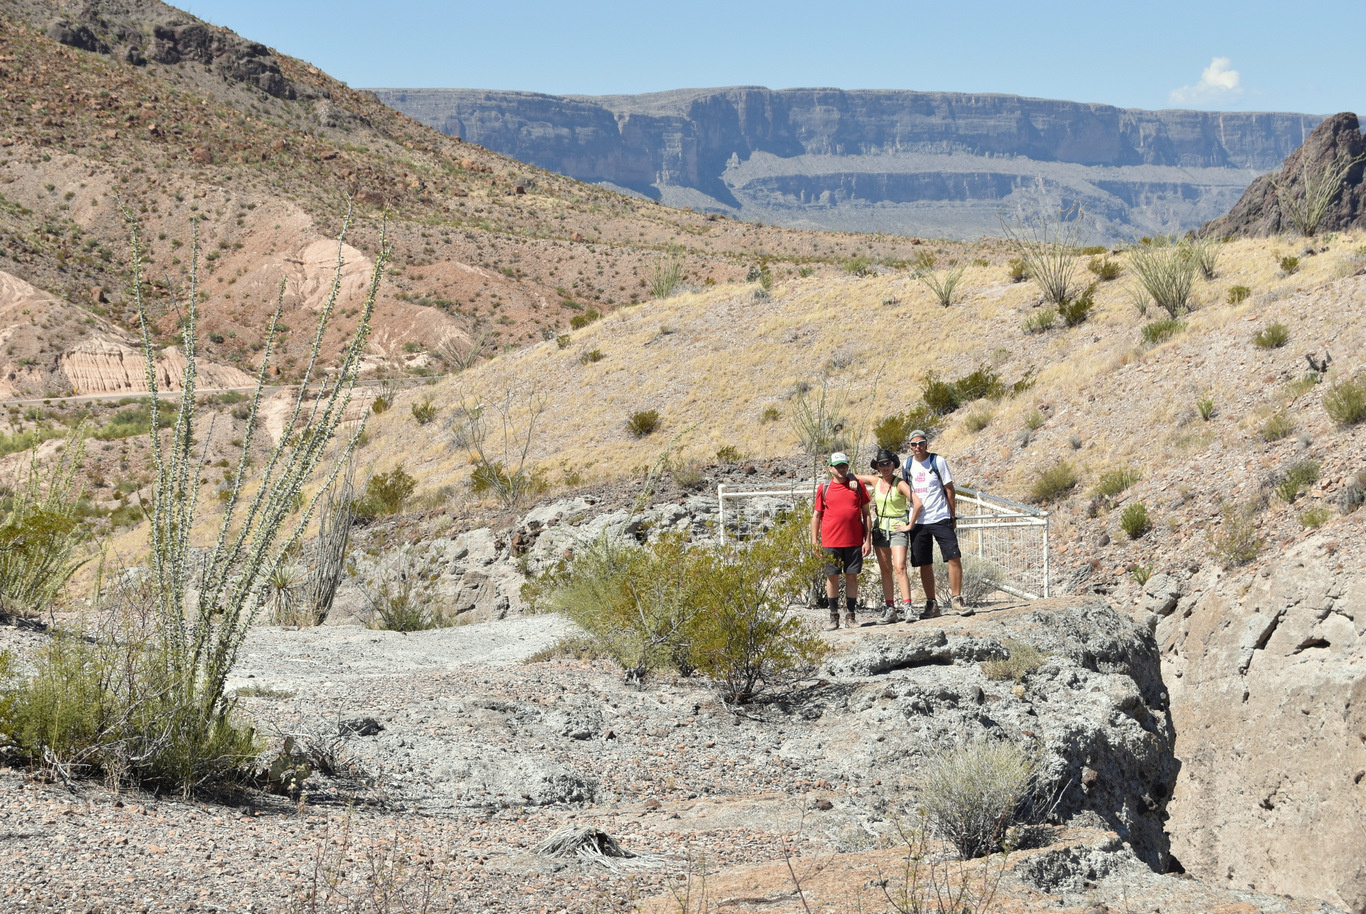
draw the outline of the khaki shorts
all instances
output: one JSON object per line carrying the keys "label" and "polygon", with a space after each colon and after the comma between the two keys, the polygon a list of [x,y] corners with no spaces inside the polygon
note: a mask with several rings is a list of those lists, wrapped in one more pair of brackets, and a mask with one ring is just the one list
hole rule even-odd
{"label": "khaki shorts", "polygon": [[875,526],[872,533],[872,543],[875,548],[908,547],[910,540],[910,531],[887,531]]}

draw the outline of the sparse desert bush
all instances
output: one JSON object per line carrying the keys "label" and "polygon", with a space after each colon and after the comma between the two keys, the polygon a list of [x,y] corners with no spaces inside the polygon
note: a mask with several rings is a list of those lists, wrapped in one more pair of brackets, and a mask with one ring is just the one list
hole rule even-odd
{"label": "sparse desert bush", "polygon": [[1319,505],[1308,508],[1299,515],[1299,521],[1304,528],[1311,529],[1316,529],[1324,524],[1331,516],[1331,512],[1325,505]]}
{"label": "sparse desert bush", "polygon": [[933,372],[927,374],[922,381],[922,399],[926,406],[936,414],[942,416],[951,413],[963,405],[981,399],[998,399],[1005,395],[1007,388],[997,373],[987,365],[983,364],[966,376],[950,382],[942,380]]}
{"label": "sparse desert bush", "polygon": [[781,411],[775,406],[767,406],[762,412],[760,416],[760,423],[777,422],[781,417]]}
{"label": "sparse desert bush", "polygon": [[1062,302],[1058,307],[1058,312],[1067,327],[1075,327],[1086,321],[1095,307],[1094,296],[1096,284],[1092,283],[1083,292],[1072,299]]}
{"label": "sparse desert bush", "polygon": [[1122,271],[1121,265],[1102,256],[1094,256],[1087,262],[1087,269],[1097,277],[1099,281],[1111,281],[1118,277]]}
{"label": "sparse desert bush", "polygon": [[434,405],[432,400],[429,398],[417,403],[412,404],[411,411],[414,419],[418,425],[426,425],[435,419],[439,409]]}
{"label": "sparse desert bush", "polygon": [[1228,304],[1233,305],[1239,304],[1245,300],[1250,296],[1251,292],[1250,287],[1243,285],[1234,285],[1228,289],[1226,300]]}
{"label": "sparse desert bush", "polygon": [[1292,255],[1282,256],[1279,262],[1280,269],[1283,274],[1288,276],[1294,274],[1298,269],[1300,265],[1300,257]]}
{"label": "sparse desert bush", "polygon": [[921,268],[912,273],[912,277],[927,287],[935,296],[939,304],[946,307],[952,304],[954,293],[967,265],[967,261],[961,261],[946,271],[942,277],[934,271],[932,265]]}
{"label": "sparse desert bush", "polygon": [[401,463],[389,472],[373,475],[367,480],[363,496],[356,508],[357,516],[371,518],[401,513],[416,487],[418,481],[405,471]]}
{"label": "sparse desert bush", "polygon": [[1283,439],[1291,434],[1295,429],[1296,425],[1293,419],[1283,411],[1278,411],[1264,420],[1258,431],[1263,440],[1270,442]]}
{"label": "sparse desert bush", "polygon": [[[962,595],[967,603],[974,606],[986,603],[1006,579],[1006,571],[994,561],[966,553],[961,559],[962,579]],[[942,596],[950,593],[949,573],[947,565],[937,559],[933,567],[937,594]]]}
{"label": "sparse desert bush", "polygon": [[0,613],[24,618],[41,614],[84,561],[76,552],[89,531],[77,515],[82,492],[75,478],[84,452],[84,430],[78,426],[68,436],[59,456],[42,469],[33,458],[9,499],[8,509],[0,520]]}
{"label": "sparse desert bush", "polygon": [[1256,525],[1256,518],[1259,508],[1257,503],[1249,502],[1241,505],[1226,505],[1223,511],[1220,526],[1210,537],[1211,552],[1226,568],[1246,565],[1256,558],[1265,542]]}
{"label": "sparse desert bush", "polygon": [[1200,273],[1206,281],[1216,278],[1218,261],[1222,252],[1223,240],[1212,236],[1197,237],[1188,238],[1186,242],[1190,250],[1191,255]]}
{"label": "sparse desert bush", "polygon": [[544,469],[530,465],[529,456],[537,424],[548,405],[548,396],[533,383],[508,385],[500,396],[473,396],[463,399],[459,408],[448,422],[447,429],[455,445],[468,451],[474,470],[469,481],[476,495],[492,494],[503,507],[515,507],[527,498],[545,492]]}
{"label": "sparse desert bush", "polygon": [[1366,504],[1366,470],[1358,472],[1355,476],[1342,486],[1338,498],[1338,508],[1344,514],[1349,514]]}
{"label": "sparse desert bush", "polygon": [[1025,428],[1031,431],[1035,431],[1042,427],[1045,423],[1045,419],[1037,409],[1029,413],[1025,418],[1023,424]]}
{"label": "sparse desert bush", "polygon": [[1170,239],[1159,239],[1149,244],[1141,244],[1132,249],[1131,268],[1146,294],[1173,319],[1179,318],[1191,309],[1194,278],[1199,266],[1196,255],[1188,244],[1175,242]]}
{"label": "sparse desert bush", "polygon": [[602,314],[594,308],[590,307],[585,311],[572,317],[570,321],[570,327],[574,330],[578,330],[588,326],[602,317]]}
{"label": "sparse desert bush", "polygon": [[737,463],[745,459],[747,455],[735,446],[727,444],[720,447],[716,450],[715,455],[717,461],[723,463]]}
{"label": "sparse desert bush", "polygon": [[1201,398],[1196,401],[1195,405],[1196,411],[1202,420],[1207,422],[1212,420],[1218,412],[1215,404],[1212,398]]}
{"label": "sparse desert bush", "polygon": [[1121,527],[1130,539],[1139,539],[1152,528],[1146,507],[1142,502],[1135,502],[1125,507],[1121,515],[1120,521]]}
{"label": "sparse desert bush", "polygon": [[600,361],[606,357],[599,348],[584,351],[579,355],[579,362],[582,364],[592,364]]}
{"label": "sparse desert bush", "polygon": [[1041,471],[1030,488],[1029,495],[1032,500],[1042,503],[1054,502],[1069,494],[1079,481],[1079,476],[1074,466],[1069,461],[1060,461]]}
{"label": "sparse desert bush", "polygon": [[1141,472],[1135,468],[1126,466],[1111,469],[1102,473],[1097,483],[1095,491],[1099,494],[1111,498],[1121,493],[1130,487],[1141,478]]}
{"label": "sparse desert bush", "polygon": [[1008,275],[1012,282],[1018,283],[1026,281],[1029,277],[1027,266],[1023,258],[1011,258],[1008,262]]}
{"label": "sparse desert bush", "polygon": [[851,275],[862,277],[869,275],[873,272],[873,262],[866,256],[862,255],[858,255],[843,261],[841,265],[845,272]]}
{"label": "sparse desert bush", "polygon": [[423,568],[407,554],[398,554],[378,568],[373,577],[363,583],[361,589],[370,605],[371,612],[368,625],[375,629],[402,632],[422,631],[449,625],[450,620],[434,593],[432,582],[435,576],[430,569]]}
{"label": "sparse desert bush", "polygon": [[557,348],[561,350],[568,348],[572,342],[572,337],[568,334],[561,334],[556,337]]}
{"label": "sparse desert bush", "polygon": [[671,296],[681,284],[684,277],[684,271],[681,254],[677,252],[672,252],[656,264],[650,277],[649,286],[652,297],[656,299],[665,299]]}
{"label": "sparse desert bush", "polygon": [[1294,228],[1307,237],[1314,236],[1352,168],[1366,158],[1366,154],[1353,157],[1344,149],[1338,151],[1333,157],[1314,166],[1305,165],[1299,174],[1298,188],[1284,171],[1277,173],[1273,180],[1278,202],[1284,215]]}
{"label": "sparse desert bush", "polygon": [[1253,334],[1253,342],[1258,348],[1267,349],[1281,348],[1289,341],[1289,330],[1287,326],[1279,322],[1275,322]]}
{"label": "sparse desert bush", "polygon": [[996,681],[1012,680],[1018,683],[1046,662],[1049,655],[1033,645],[1013,639],[1006,639],[1003,645],[1007,651],[1007,658],[984,661],[981,665],[983,673],[989,680]]}
{"label": "sparse desert bush", "polygon": [[1055,215],[1037,214],[1030,216],[1020,214],[1011,222],[1001,219],[1004,233],[1015,249],[1024,272],[1038,287],[1046,302],[1058,307],[1072,298],[1073,282],[1077,267],[1084,221],[1081,207],[1072,207]]}
{"label": "sparse desert bush", "polygon": [[637,438],[646,437],[658,429],[661,423],[661,416],[657,410],[644,410],[634,412],[628,417],[627,424],[628,431]]}
{"label": "sparse desert bush", "polygon": [[1058,313],[1052,306],[1046,306],[1036,310],[1027,317],[1021,325],[1024,332],[1032,334],[1043,333],[1051,329],[1057,321]]}
{"label": "sparse desert bush", "polygon": [[560,659],[582,661],[608,660],[612,659],[597,639],[587,634],[565,636],[551,646],[534,653],[523,662],[527,664],[547,662]]}
{"label": "sparse desert bush", "polygon": [[685,491],[693,491],[701,488],[706,479],[702,466],[697,461],[689,460],[687,461],[671,461],[669,465],[669,473],[675,484]]}
{"label": "sparse desert bush", "polygon": [[952,749],[939,751],[930,755],[922,771],[917,797],[935,833],[949,842],[965,860],[1002,850],[1008,832],[1028,814],[1037,794],[1041,762],[1036,754],[1014,743],[980,737]]}
{"label": "sparse desert bush", "polygon": [[1366,421],[1366,374],[1350,379],[1341,379],[1331,384],[1323,396],[1323,405],[1330,418],[1340,427],[1344,428]]}
{"label": "sparse desert bush", "polygon": [[1131,573],[1136,583],[1141,587],[1145,585],[1151,577],[1153,570],[1153,566],[1145,566],[1136,564],[1131,568]]}
{"label": "sparse desert bush", "polygon": [[1288,504],[1293,503],[1300,494],[1319,479],[1321,468],[1320,462],[1313,460],[1301,460],[1290,466],[1276,483],[1273,490],[1280,499]]}
{"label": "sparse desert bush", "polygon": [[964,417],[964,425],[969,431],[978,432],[986,428],[990,423],[994,416],[994,412],[989,408],[975,408]]}
{"label": "sparse desert bush", "polygon": [[520,503],[527,498],[543,494],[548,487],[542,468],[523,468],[514,474],[502,461],[476,461],[469,480],[470,489],[475,496],[493,495],[501,503],[509,505]]}
{"label": "sparse desert bush", "polygon": [[1166,341],[1186,330],[1187,326],[1186,322],[1170,318],[1153,321],[1147,324],[1142,329],[1142,334],[1146,343],[1154,346]]}

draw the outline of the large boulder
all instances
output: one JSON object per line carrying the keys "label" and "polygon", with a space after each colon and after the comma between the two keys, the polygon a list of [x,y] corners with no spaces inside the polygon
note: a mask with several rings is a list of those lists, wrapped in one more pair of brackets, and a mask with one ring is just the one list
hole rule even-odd
{"label": "large boulder", "polygon": [[1366,911],[1366,863],[1361,840],[1366,828],[1366,573],[1360,568],[1361,536],[1339,528],[1332,536],[1314,535],[1259,569],[1229,574],[1208,571],[1196,576],[1175,611],[1157,625],[1181,768],[1169,809],[1172,853],[1191,874],[1228,887],[1319,898],[1357,912]]}
{"label": "large boulder", "polygon": [[1362,135],[1356,113],[1345,112],[1331,117],[1320,124],[1298,149],[1287,157],[1280,171],[1262,175],[1254,181],[1227,215],[1205,224],[1199,234],[1207,237],[1268,236],[1297,229],[1282,207],[1282,194],[1296,200],[1304,200],[1307,185],[1321,184],[1334,170],[1334,164],[1356,160],[1344,177],[1342,189],[1329,206],[1317,228],[1322,231],[1340,231],[1366,226],[1366,184],[1362,181],[1366,166],[1366,139]]}

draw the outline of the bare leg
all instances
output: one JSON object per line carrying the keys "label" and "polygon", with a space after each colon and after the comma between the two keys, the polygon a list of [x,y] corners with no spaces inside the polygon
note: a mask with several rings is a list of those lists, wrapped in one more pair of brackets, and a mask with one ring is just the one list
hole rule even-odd
{"label": "bare leg", "polygon": [[955,558],[947,561],[951,593],[952,596],[959,596],[962,592],[963,575],[961,558]]}
{"label": "bare leg", "polygon": [[[891,552],[892,568],[895,574],[897,584],[903,600],[907,602],[911,602],[911,592],[907,568],[907,546],[893,546]],[[892,598],[890,588],[884,583],[884,588],[887,600]]]}
{"label": "bare leg", "polygon": [[[875,552],[880,571],[884,602],[891,602],[893,598],[893,566],[892,551],[889,547],[877,546]],[[902,551],[902,559],[904,565],[904,548],[896,547]],[[904,569],[900,574],[904,578]]]}
{"label": "bare leg", "polygon": [[839,573],[827,576],[826,590],[832,612],[838,611],[839,585]]}
{"label": "bare leg", "polygon": [[935,586],[933,565],[928,564],[919,567],[922,586],[927,602],[933,602],[935,598]]}

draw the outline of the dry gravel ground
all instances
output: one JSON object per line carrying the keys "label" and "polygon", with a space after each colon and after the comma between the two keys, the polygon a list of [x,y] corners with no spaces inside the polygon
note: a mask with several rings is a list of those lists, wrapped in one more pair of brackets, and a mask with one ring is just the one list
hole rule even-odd
{"label": "dry gravel ground", "polygon": [[[818,911],[888,910],[880,883],[896,879],[905,855],[878,847],[867,825],[882,796],[878,772],[849,772],[846,779],[812,773],[784,752],[784,730],[799,740],[801,704],[734,716],[694,682],[658,680],[634,687],[609,665],[566,661],[521,663],[569,630],[559,618],[531,616],[408,635],[341,626],[298,631],[260,627],[247,645],[232,687],[275,746],[287,732],[330,745],[349,766],[342,778],[313,778],[297,799],[256,793],[226,801],[186,800],[82,784],[73,789],[0,768],[0,911],[104,912],[145,911],[470,911],[601,912],[625,910],[801,911],[803,899]],[[1054,829],[1047,847],[1018,856],[1039,872],[1092,867],[1092,877],[1065,876],[1066,893],[1048,896],[1010,872],[1003,880],[996,910],[1224,912],[1332,910],[1320,905],[1213,891],[1193,882],[1152,874],[1098,829]],[[534,846],[564,826],[600,827],[641,858],[618,870],[536,855]],[[848,647],[871,635],[912,635],[923,626],[979,626],[1013,610],[999,606],[973,619],[838,632],[835,645]],[[339,721],[372,716],[385,727],[377,734],[332,741]],[[7,628],[0,644],[20,648],[37,636]],[[803,883],[803,897],[793,893],[793,873]],[[683,909],[673,892],[691,894]]]}

